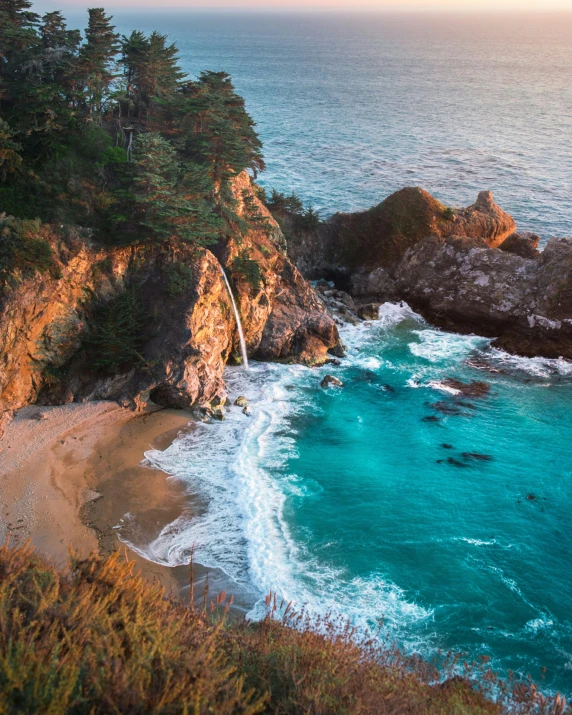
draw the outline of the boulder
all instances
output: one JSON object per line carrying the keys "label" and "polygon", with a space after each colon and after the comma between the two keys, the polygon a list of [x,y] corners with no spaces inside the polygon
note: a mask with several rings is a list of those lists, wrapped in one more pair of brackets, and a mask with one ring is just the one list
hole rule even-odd
{"label": "boulder", "polygon": [[244,396],[238,396],[234,403],[236,406],[246,408],[248,405],[248,401],[246,397]]}
{"label": "boulder", "polygon": [[374,321],[379,319],[379,315],[380,303],[370,303],[359,307],[358,312],[358,316],[363,320],[370,321]]}
{"label": "boulder", "polygon": [[514,233],[499,245],[500,250],[515,254],[524,258],[535,258],[539,256],[538,246],[541,238],[537,235],[532,233]]}

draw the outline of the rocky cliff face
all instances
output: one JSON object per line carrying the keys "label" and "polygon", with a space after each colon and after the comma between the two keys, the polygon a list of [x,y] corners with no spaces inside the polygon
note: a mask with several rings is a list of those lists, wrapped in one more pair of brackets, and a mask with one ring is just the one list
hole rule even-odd
{"label": "rocky cliff face", "polygon": [[475,203],[464,209],[447,208],[420,187],[406,187],[388,197],[377,206],[366,211],[349,214],[336,214],[317,231],[311,234],[300,232],[291,236],[288,244],[289,256],[308,276],[318,277],[329,272],[356,275],[366,275],[379,267],[390,274],[407,251],[429,235],[444,237],[452,235],[483,238],[489,246],[494,247],[499,245],[517,229],[514,220],[494,203],[492,193],[487,191],[480,193]]}
{"label": "rocky cliff face", "polygon": [[[227,361],[238,354],[238,338],[232,307],[220,268],[219,259],[235,287],[250,357],[320,363],[339,342],[337,329],[307,282],[279,249],[283,238],[279,228],[258,199],[247,174],[241,174],[233,187],[238,206],[237,213],[245,219],[256,215],[256,221],[248,221],[251,228],[234,231],[212,251],[179,243],[158,247],[143,245],[124,248],[97,248],[77,234],[54,233],[50,240],[54,254],[54,272],[26,279],[6,293],[0,302],[0,430],[12,411],[37,400],[50,404],[110,398],[133,408],[150,398],[160,404],[178,407],[207,404],[224,398],[223,371]],[[127,290],[133,290],[144,317],[137,357],[113,372],[91,364],[92,355],[86,345],[93,330],[94,306],[110,304]],[[256,268],[249,281],[245,267]]]}
{"label": "rocky cliff face", "polygon": [[396,273],[396,292],[432,322],[446,328],[461,332],[473,332],[497,338],[494,345],[527,356],[564,357],[572,360],[572,240],[552,239],[537,257],[528,258],[488,247],[482,239],[428,237],[406,254]]}
{"label": "rocky cliff face", "polygon": [[[319,270],[327,277],[342,277],[341,283],[360,303],[406,300],[434,324],[458,332],[472,332],[496,338],[496,345],[521,355],[572,358],[572,241],[552,239],[541,253],[538,248],[540,238],[533,234],[517,234],[514,220],[495,204],[491,192],[481,192],[474,204],[465,209],[448,209],[420,188],[406,188],[394,194],[369,211],[353,214],[337,214],[321,229],[318,236],[294,237],[289,253],[313,278]],[[313,247],[325,252],[325,256],[312,261]]]}

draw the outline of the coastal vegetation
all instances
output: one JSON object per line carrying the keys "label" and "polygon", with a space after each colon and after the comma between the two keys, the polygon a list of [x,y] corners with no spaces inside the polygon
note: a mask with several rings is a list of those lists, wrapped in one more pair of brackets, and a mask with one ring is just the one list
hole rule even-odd
{"label": "coastal vegetation", "polygon": [[[30,0],[0,0],[0,211],[21,220],[70,224],[94,229],[97,240],[110,244],[158,243],[175,239],[197,245],[211,245],[242,222],[234,210],[236,206],[228,182],[246,168],[255,173],[264,168],[261,144],[243,101],[224,72],[204,72],[195,80],[187,79],[177,63],[177,50],[161,33],[119,35],[103,8],[90,9],[85,34],[67,28],[63,15],[55,10],[41,17],[33,12]],[[27,251],[28,259],[42,269],[46,261],[45,252]]]}
{"label": "coastal vegetation", "polygon": [[[452,713],[456,715],[510,713],[564,715],[567,705],[562,698],[544,698],[531,683],[499,680],[484,664],[460,664],[455,658],[444,657],[440,671],[423,660],[404,656],[398,649],[370,638],[359,642],[350,627],[329,618],[317,619],[305,613],[295,613],[270,594],[266,600],[269,615],[259,623],[252,623],[228,612],[232,601],[224,593],[188,607],[167,597],[161,588],[134,574],[117,552],[106,560],[93,555],[83,560],[73,553],[66,573],[55,569],[26,546],[16,548],[0,547],[0,712],[5,713],[263,713],[316,713]],[[473,680],[478,673],[480,686]]]}

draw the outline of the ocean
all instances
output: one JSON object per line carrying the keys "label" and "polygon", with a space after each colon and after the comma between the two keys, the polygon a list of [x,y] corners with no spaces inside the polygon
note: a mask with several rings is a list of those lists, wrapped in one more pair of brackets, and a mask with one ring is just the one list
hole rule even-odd
{"label": "ocean", "polygon": [[[254,119],[264,144],[268,168],[260,182],[266,187],[296,193],[326,214],[369,208],[405,185],[420,185],[448,206],[466,206],[474,201],[479,190],[490,189],[501,206],[515,217],[520,229],[539,232],[544,238],[572,234],[572,14],[519,16],[325,14],[183,13],[167,10],[161,13],[114,14],[119,32],[160,30],[179,46],[182,68],[194,77],[203,69],[228,71]],[[71,26],[85,27],[87,14],[69,13]]]}
{"label": "ocean", "polygon": [[[138,514],[125,515],[119,536],[153,561],[174,565],[187,563],[193,547],[197,562],[223,571],[248,598],[253,618],[262,615],[264,595],[270,590],[317,613],[334,612],[349,617],[359,628],[382,628],[408,651],[430,656],[443,649],[490,657],[493,667],[544,678],[542,688],[572,693],[572,411],[572,363],[516,358],[491,348],[488,339],[436,331],[404,305],[386,304],[377,323],[343,330],[349,354],[337,371],[345,388],[320,389],[319,382],[328,369],[253,363],[248,374],[238,367],[226,370],[230,396],[245,394],[252,404],[250,419],[233,407],[223,424],[200,424],[166,450],[147,452],[148,464],[187,484],[190,508],[146,543],[134,542]],[[492,189],[499,204],[516,218],[519,227],[546,237],[572,235],[572,16],[442,16],[180,13],[116,15],[120,31],[159,29],[179,45],[182,66],[193,76],[203,69],[229,71],[259,128],[269,169],[259,178],[263,186],[296,193],[324,214],[367,208],[405,185],[421,185],[448,206],[469,205],[481,189]],[[488,396],[461,399],[444,379],[489,382]]]}

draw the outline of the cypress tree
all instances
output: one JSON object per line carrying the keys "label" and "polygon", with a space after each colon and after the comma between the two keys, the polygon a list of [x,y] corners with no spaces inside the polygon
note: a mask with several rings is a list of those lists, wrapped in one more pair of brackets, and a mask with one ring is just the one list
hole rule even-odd
{"label": "cypress tree", "polygon": [[202,72],[197,82],[189,82],[181,89],[186,99],[182,106],[184,113],[181,123],[182,138],[180,145],[183,154],[193,160],[206,166],[213,181],[218,184],[245,169],[251,169],[255,174],[264,168],[261,142],[254,128],[255,124],[246,111],[244,101],[235,91],[228,74],[224,72]]}
{"label": "cypress tree", "polygon": [[177,48],[173,45],[167,45],[166,36],[154,31],[148,39],[140,32],[133,32],[130,37],[122,37],[122,57],[121,62],[124,66],[128,87],[128,91],[133,103],[137,108],[137,115],[140,120],[145,118],[153,101],[164,103],[177,89],[184,75],[177,63]]}
{"label": "cypress tree", "polygon": [[14,90],[19,82],[23,81],[24,75],[24,64],[28,58],[28,52],[38,41],[37,28],[39,16],[31,11],[32,3],[28,0],[0,0],[0,95],[1,105],[5,111],[11,107]]}
{"label": "cypress tree", "polygon": [[81,50],[82,67],[84,74],[87,91],[87,102],[90,115],[96,114],[101,117],[103,109],[103,104],[110,87],[114,79],[114,60],[120,48],[118,35],[114,32],[114,28],[111,24],[111,17],[107,17],[103,8],[93,8],[88,10],[89,16],[88,26],[85,32],[86,43]]}
{"label": "cypress tree", "polygon": [[178,238],[199,245],[205,245],[216,241],[220,227],[220,219],[213,211],[206,198],[208,186],[201,177],[201,171],[194,171],[188,167],[184,172],[179,164],[176,152],[172,145],[158,133],[146,133],[138,138],[134,155],[135,163],[134,193],[137,218],[139,224],[153,240],[160,241]]}

